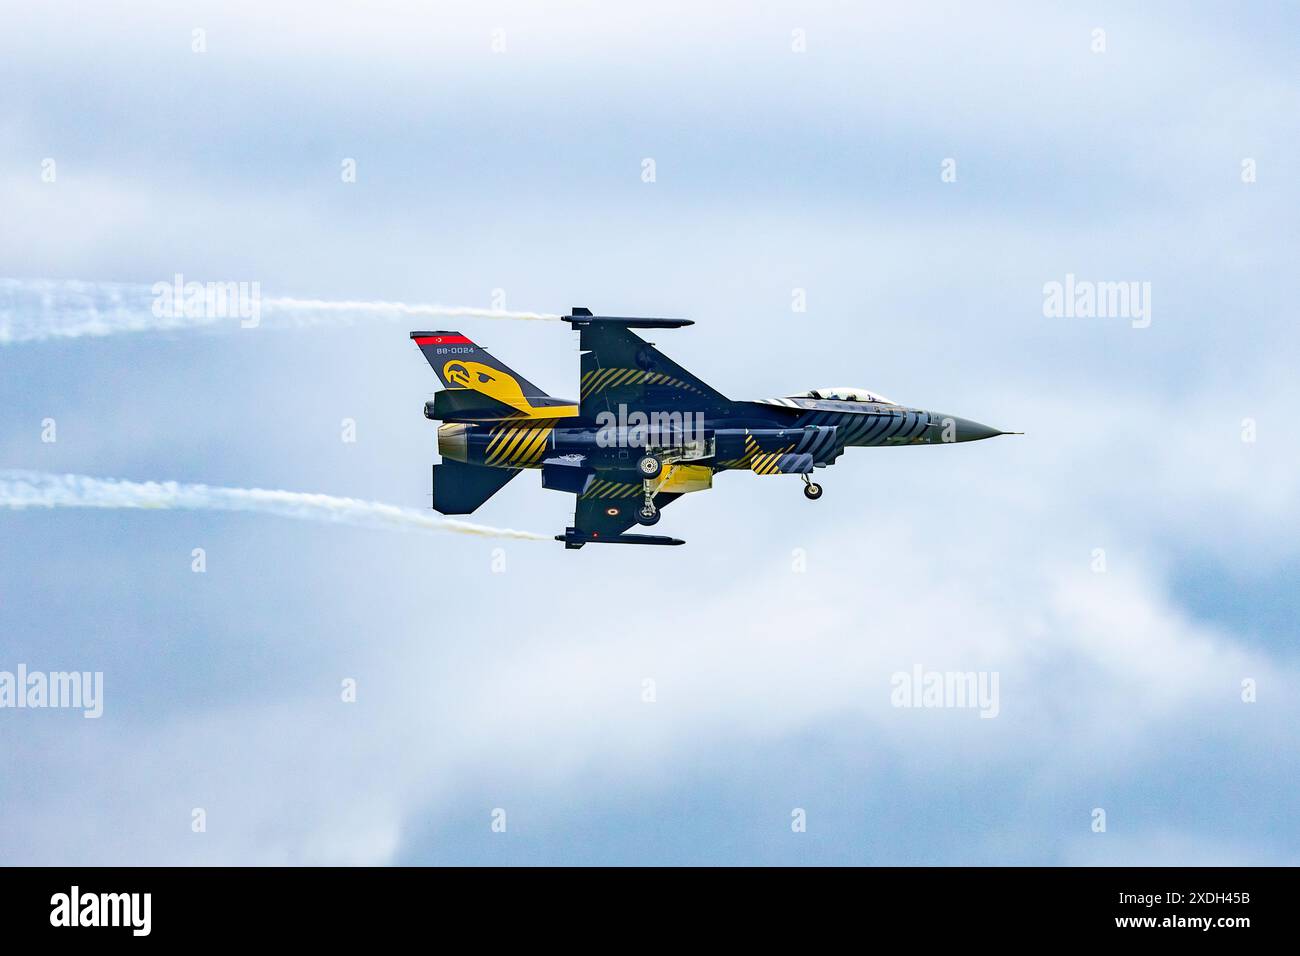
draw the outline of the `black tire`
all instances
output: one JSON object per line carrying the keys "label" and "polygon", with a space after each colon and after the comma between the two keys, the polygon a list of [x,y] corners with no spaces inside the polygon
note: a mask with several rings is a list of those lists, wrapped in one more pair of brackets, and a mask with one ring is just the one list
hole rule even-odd
{"label": "black tire", "polygon": [[645,455],[638,460],[637,467],[639,473],[643,479],[653,479],[659,476],[662,471],[662,463],[655,455]]}
{"label": "black tire", "polygon": [[648,516],[644,506],[637,509],[635,515],[637,523],[643,526],[651,526],[657,524],[661,517],[661,512],[651,504],[651,512]]}
{"label": "black tire", "polygon": [[823,492],[822,486],[816,483],[810,483],[804,486],[803,494],[810,500],[817,500],[822,496]]}

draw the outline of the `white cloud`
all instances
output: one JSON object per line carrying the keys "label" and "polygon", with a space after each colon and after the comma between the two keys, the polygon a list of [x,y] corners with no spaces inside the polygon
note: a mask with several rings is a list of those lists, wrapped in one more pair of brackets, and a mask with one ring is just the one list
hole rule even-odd
{"label": "white cloud", "polygon": [[[1159,764],[1169,741],[1243,727],[1253,736],[1285,743],[1298,717],[1293,704],[1258,711],[1240,701],[1240,679],[1252,676],[1270,696],[1298,681],[1293,669],[1231,634],[1189,618],[1172,600],[1157,568],[1112,550],[1106,574],[1092,572],[1086,535],[1071,556],[1055,551],[1088,520],[1066,487],[1044,501],[1051,517],[1007,523],[1007,507],[973,508],[985,495],[978,485],[944,497],[932,461],[920,486],[886,495],[900,504],[851,519],[851,501],[838,501],[842,527],[806,542],[808,573],[790,572],[784,552],[772,547],[710,571],[704,541],[639,586],[637,575],[587,562],[570,570],[558,551],[539,580],[518,564],[500,581],[513,597],[500,604],[483,588],[431,619],[412,608],[409,629],[376,645],[385,665],[354,706],[330,695],[207,710],[157,728],[108,722],[112,734],[72,760],[45,797],[16,811],[46,836],[29,850],[31,860],[391,863],[413,827],[427,826],[427,807],[458,808],[469,786],[485,777],[539,796],[566,792],[596,768],[603,777],[641,781],[832,725],[914,779],[938,783],[957,768],[976,776],[1028,771],[1036,787],[1069,795],[1086,810],[1099,792]],[[1000,715],[985,721],[972,711],[904,711],[890,706],[890,676],[915,664],[934,670],[989,670],[1001,676]],[[1199,835],[1153,844],[1107,843],[1115,852],[1156,853],[1160,861],[1216,860],[1226,831],[1205,844]],[[453,595],[479,571],[442,569],[431,595]],[[105,801],[71,827],[78,793],[103,793]],[[208,806],[209,834],[187,832],[189,805]],[[1194,495],[1220,495],[1216,484],[1183,474],[1178,480]],[[1024,472],[1000,491],[1009,500],[1044,477]],[[715,508],[731,509],[750,496],[737,483]],[[656,680],[657,702],[640,701],[645,677]],[[1086,852],[1062,837],[1061,852],[1086,860]],[[559,581],[568,581],[568,597],[547,601]],[[958,456],[979,446],[921,451]]]}

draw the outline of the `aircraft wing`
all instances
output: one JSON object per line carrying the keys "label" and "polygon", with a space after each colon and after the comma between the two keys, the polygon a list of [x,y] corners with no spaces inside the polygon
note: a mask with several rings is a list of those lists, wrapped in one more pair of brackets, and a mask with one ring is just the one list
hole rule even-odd
{"label": "aircraft wing", "polygon": [[[625,474],[604,472],[595,477],[586,492],[577,496],[574,523],[563,536],[556,536],[570,548],[579,548],[589,543],[682,544],[681,540],[663,536],[625,533],[637,523],[635,515],[642,503],[642,482],[635,472],[629,471]],[[661,510],[682,495],[675,493],[661,493],[654,496],[655,506]]]}
{"label": "aircraft wing", "polygon": [[580,415],[591,418],[602,412],[617,412],[620,405],[630,410],[695,411],[731,405],[726,397],[631,331],[630,327],[653,328],[672,328],[691,323],[686,320],[664,319],[629,319],[591,316],[588,311],[574,308],[574,315],[566,318],[579,333],[581,354]]}

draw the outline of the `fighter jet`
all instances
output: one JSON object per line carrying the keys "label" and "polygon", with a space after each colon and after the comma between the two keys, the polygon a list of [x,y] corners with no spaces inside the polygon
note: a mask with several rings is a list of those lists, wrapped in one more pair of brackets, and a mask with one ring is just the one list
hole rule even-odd
{"label": "fighter jet", "polygon": [[581,355],[579,394],[577,401],[549,396],[458,331],[416,331],[409,333],[444,387],[424,406],[425,417],[438,422],[437,446],[443,462],[433,465],[432,508],[447,516],[473,513],[523,469],[540,470],[542,487],[576,496],[574,524],[555,537],[570,550],[597,543],[682,545],[683,539],[627,531],[659,523],[664,508],[683,495],[711,488],[715,474],[729,470],[749,471],[758,476],[799,475],[806,498],[819,501],[824,489],[810,478],[817,469],[833,465],[847,447],[961,443],[1010,433],[968,419],[901,405],[868,388],[818,388],[798,395],[754,401],[732,401],[630,330],[673,329],[694,324],[687,319],[596,316],[587,308],[575,308],[564,319],[578,332]]}

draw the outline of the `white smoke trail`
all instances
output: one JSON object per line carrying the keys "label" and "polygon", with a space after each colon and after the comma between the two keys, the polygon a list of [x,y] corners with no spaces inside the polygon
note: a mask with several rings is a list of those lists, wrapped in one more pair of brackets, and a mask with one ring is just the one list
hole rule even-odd
{"label": "white smoke trail", "polygon": [[410,318],[477,318],[555,321],[561,317],[555,314],[382,301],[339,301],[261,296],[259,283],[186,283],[179,276],[153,285],[92,281],[0,278],[0,345],[129,333],[207,328],[234,329],[241,327],[296,328],[328,324],[351,325],[364,321],[398,321]]}
{"label": "white smoke trail", "polygon": [[396,320],[408,317],[462,317],[544,321],[557,321],[561,317],[556,314],[501,310],[381,301],[327,300],[312,300],[283,297],[261,299],[262,310],[297,325],[313,325],[328,322],[352,324],[359,318]]}
{"label": "white smoke trail", "polygon": [[140,482],[15,470],[0,470],[0,508],[99,508],[251,511],[291,518],[393,530],[418,530],[526,540],[548,540],[549,536],[528,532],[490,527],[388,504],[328,495],[275,490],[234,488],[170,482]]}

